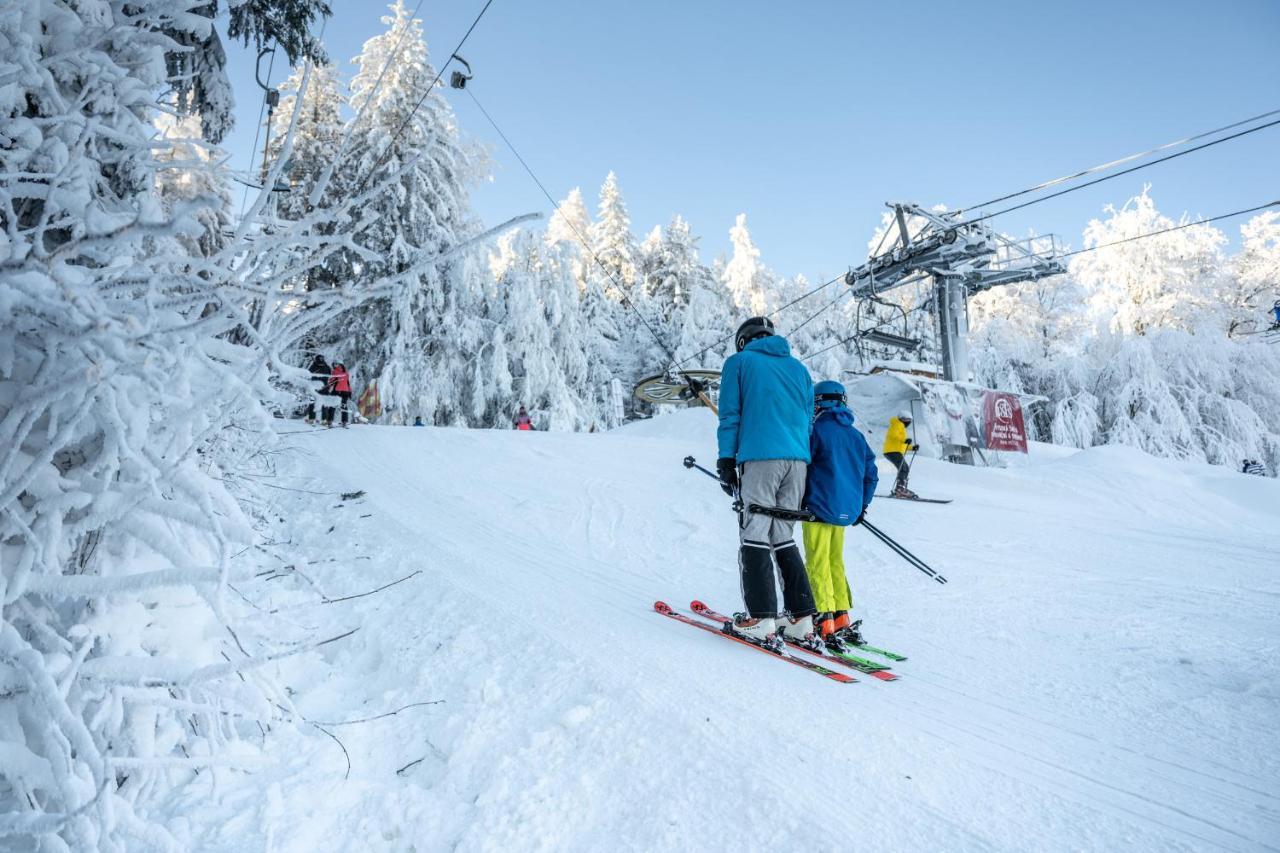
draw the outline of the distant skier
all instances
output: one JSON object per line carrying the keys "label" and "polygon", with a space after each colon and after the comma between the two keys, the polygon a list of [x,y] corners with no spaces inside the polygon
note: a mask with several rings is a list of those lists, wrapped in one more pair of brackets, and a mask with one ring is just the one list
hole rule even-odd
{"label": "distant skier", "polygon": [[912,422],[910,411],[903,411],[895,417],[891,418],[883,445],[883,455],[897,468],[897,476],[892,494],[896,497],[915,498],[916,494],[907,488],[910,467],[905,458],[906,453],[919,449],[919,445],[910,441],[907,431]]}
{"label": "distant skier", "polygon": [[1276,300],[1272,309],[1274,319],[1272,329],[1280,329],[1280,300]]}
{"label": "distant skier", "polygon": [[1242,473],[1263,477],[1267,476],[1267,471],[1265,466],[1257,460],[1249,459],[1244,459],[1242,467]]}
{"label": "distant skier", "polygon": [[[340,398],[341,418],[341,424],[343,428],[348,428],[348,403],[352,395],[349,374],[342,362],[334,362],[328,384],[328,394]],[[331,429],[333,425],[335,406],[328,406],[323,409],[325,416],[325,425]]]}
{"label": "distant skier", "polygon": [[532,420],[524,405],[522,403],[513,421],[513,429],[524,431],[532,431],[533,427]]}
{"label": "distant skier", "polygon": [[[804,492],[806,467],[809,460],[809,429],[813,405],[813,383],[805,366],[792,356],[786,339],[775,335],[774,325],[768,318],[754,317],[741,324],[735,336],[737,353],[725,360],[720,385],[717,470],[724,490],[741,500],[739,568],[746,613],[737,613],[724,629],[769,648],[780,649],[783,641],[776,635],[780,624],[784,635],[817,649],[821,645],[813,633],[814,602],[804,561],[793,538],[793,522],[749,511],[751,505],[799,510]],[[781,579],[787,618],[780,618],[775,588],[774,561]]]}
{"label": "distant skier", "polygon": [[816,618],[818,632],[829,651],[849,652],[847,643],[862,644],[859,622],[850,621],[851,597],[843,560],[845,528],[861,523],[873,498],[878,479],[875,455],[859,430],[854,427],[854,415],[848,407],[845,389],[839,382],[828,380],[815,385],[815,418],[810,436],[810,453],[804,507],[819,520],[802,524],[807,572],[819,614]]}
{"label": "distant skier", "polygon": [[414,422],[411,426],[418,427],[424,427],[425,425],[422,420],[421,416],[416,416]]}
{"label": "distant skier", "polygon": [[[322,395],[326,394],[331,371],[328,363],[322,355],[316,353],[308,369],[311,375],[311,379],[317,382],[318,388],[318,393]],[[316,421],[316,401],[312,399],[307,408],[305,416],[306,423],[313,425]]]}

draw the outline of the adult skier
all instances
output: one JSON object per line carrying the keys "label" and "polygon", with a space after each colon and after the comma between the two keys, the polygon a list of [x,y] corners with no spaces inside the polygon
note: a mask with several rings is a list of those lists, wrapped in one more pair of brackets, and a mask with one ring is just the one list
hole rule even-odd
{"label": "adult skier", "polygon": [[513,420],[513,429],[524,431],[529,431],[533,430],[533,426],[531,418],[525,407],[522,403],[519,408],[518,412]]}
{"label": "adult skier", "polygon": [[1274,317],[1272,329],[1280,329],[1280,300],[1276,300],[1276,301],[1273,305],[1272,311]]}
{"label": "adult skier", "polygon": [[[350,376],[343,363],[335,361],[328,382],[328,393],[340,398],[341,418],[341,424],[343,428],[348,428],[348,403],[352,395],[350,380]],[[327,413],[325,422],[326,426],[331,428],[333,424],[335,406],[329,406],[323,410]]]}
{"label": "adult skier", "polygon": [[[777,633],[779,625],[786,636],[816,649],[821,645],[813,633],[814,600],[804,562],[793,539],[793,522],[750,511],[752,505],[799,510],[804,492],[806,468],[809,460],[809,431],[813,400],[813,385],[807,369],[792,356],[786,339],[776,335],[772,320],[755,316],[742,324],[735,333],[736,354],[729,357],[723,367],[720,385],[717,470],[724,490],[741,500],[739,566],[746,613],[735,614],[724,630],[775,650],[783,648]],[[782,585],[786,616],[779,615],[775,583],[775,560]]]}
{"label": "adult skier", "polygon": [[[321,354],[316,354],[313,359],[308,369],[312,380],[317,382],[317,392],[322,395],[326,395],[331,371],[329,364]],[[305,416],[306,423],[311,424],[316,423],[316,405],[314,397],[308,405]]]}
{"label": "adult skier", "polygon": [[810,453],[804,507],[818,519],[802,523],[807,572],[818,613],[816,617],[818,632],[827,648],[837,652],[850,652],[848,643],[861,644],[863,640],[857,623],[850,622],[851,596],[843,560],[845,528],[861,523],[873,498],[878,479],[875,455],[860,431],[854,427],[854,413],[848,408],[845,389],[839,382],[828,380],[815,385],[815,418],[810,436]]}
{"label": "adult skier", "polygon": [[1265,466],[1259,461],[1252,459],[1244,459],[1242,466],[1242,473],[1258,476],[1267,476],[1267,471]]}
{"label": "adult skier", "polygon": [[904,410],[890,420],[889,427],[883,445],[883,455],[897,468],[897,476],[892,494],[896,497],[915,498],[916,494],[907,488],[910,467],[905,458],[906,453],[919,449],[919,445],[912,442],[908,437],[908,429],[912,422],[911,412]]}

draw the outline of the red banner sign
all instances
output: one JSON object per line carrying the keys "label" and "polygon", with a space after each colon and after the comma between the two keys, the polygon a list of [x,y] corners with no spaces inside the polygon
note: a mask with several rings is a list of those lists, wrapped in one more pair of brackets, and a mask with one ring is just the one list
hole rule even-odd
{"label": "red banner sign", "polygon": [[987,448],[999,451],[1012,451],[1027,453],[1028,449],[1024,420],[1019,398],[1012,394],[988,391],[983,394],[983,437]]}

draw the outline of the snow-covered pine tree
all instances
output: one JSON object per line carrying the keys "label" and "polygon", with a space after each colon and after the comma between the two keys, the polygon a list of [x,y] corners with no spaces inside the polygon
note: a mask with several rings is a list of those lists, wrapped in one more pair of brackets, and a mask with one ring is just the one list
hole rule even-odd
{"label": "snow-covered pine tree", "polygon": [[490,417],[497,426],[507,426],[519,405],[525,405],[538,429],[573,430],[588,424],[578,390],[585,379],[586,367],[576,329],[577,293],[570,268],[560,262],[558,248],[546,245],[540,235],[525,231],[502,238],[492,263],[504,310],[499,320],[505,342],[503,349],[510,361],[510,380],[495,399],[496,412]]}
{"label": "snow-covered pine tree", "polygon": [[[169,78],[178,108],[184,113],[200,117],[203,138],[217,144],[233,126],[234,98],[225,72],[226,56],[221,37],[213,24],[223,13],[222,0],[204,0],[204,2],[180,4],[171,19],[164,21],[157,29],[173,42],[165,57]],[[324,50],[312,34],[313,25],[332,14],[328,2],[318,0],[227,0],[228,37],[258,49],[280,46],[290,64],[298,64],[305,60],[324,62]]]}
{"label": "snow-covered pine tree", "polygon": [[548,224],[545,241],[558,251],[558,263],[570,272],[579,296],[576,312],[565,315],[576,318],[581,324],[581,342],[583,353],[583,372],[577,389],[584,405],[584,418],[588,429],[610,428],[618,424],[611,394],[615,365],[618,359],[623,327],[622,315],[626,310],[621,304],[607,296],[602,273],[591,253],[591,237],[594,227],[580,189],[575,187],[558,205]]}
{"label": "snow-covered pine tree", "polygon": [[768,297],[776,288],[773,275],[760,262],[760,251],[753,242],[746,223],[746,214],[742,213],[737,216],[734,226],[729,231],[733,252],[723,271],[723,282],[741,319],[751,316],[761,316],[769,313],[772,307]]}
{"label": "snow-covered pine tree", "polygon": [[[383,20],[388,29],[365,43],[350,89],[351,106],[360,114],[349,149],[353,154],[357,189],[388,175],[396,175],[394,187],[369,201],[359,213],[371,223],[360,236],[361,245],[378,259],[364,262],[362,278],[403,271],[418,253],[442,253],[477,231],[469,200],[469,186],[481,177],[487,165],[476,146],[463,141],[451,108],[439,91],[426,91],[437,73],[430,62],[421,23],[397,0]],[[350,313],[327,334],[327,345],[363,383],[376,379],[389,420],[399,423],[421,416],[427,423],[476,424],[487,407],[485,365],[471,359],[492,333],[484,324],[484,265],[473,255],[463,255],[421,272],[419,285]]]}
{"label": "snow-covered pine tree", "polygon": [[604,276],[603,287],[612,299],[618,300],[631,295],[637,280],[636,262],[638,253],[630,228],[630,220],[615,173],[610,171],[601,187],[596,221],[591,226],[589,237],[591,250],[597,259],[596,272]]}

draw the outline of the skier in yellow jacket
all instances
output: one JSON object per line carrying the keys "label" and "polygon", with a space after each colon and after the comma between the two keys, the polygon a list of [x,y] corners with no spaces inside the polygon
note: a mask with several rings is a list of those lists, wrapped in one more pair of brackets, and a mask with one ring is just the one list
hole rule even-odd
{"label": "skier in yellow jacket", "polygon": [[897,476],[892,494],[896,497],[913,498],[918,497],[906,487],[910,469],[904,454],[919,449],[919,445],[914,443],[909,439],[907,431],[913,421],[909,411],[903,411],[895,417],[891,418],[883,445],[883,455],[897,468]]}

